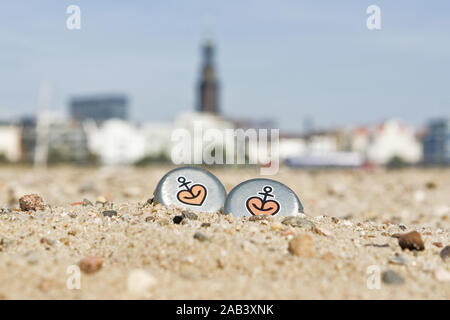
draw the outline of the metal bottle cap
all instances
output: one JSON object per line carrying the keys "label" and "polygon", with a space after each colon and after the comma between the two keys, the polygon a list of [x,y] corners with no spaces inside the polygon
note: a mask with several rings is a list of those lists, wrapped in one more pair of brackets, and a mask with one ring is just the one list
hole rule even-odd
{"label": "metal bottle cap", "polygon": [[216,212],[222,209],[226,195],[225,189],[221,182],[212,174],[204,169],[193,167],[180,167],[168,172],[159,182],[154,193],[156,203],[168,206],[173,205],[177,207],[183,207],[194,211],[205,212]]}
{"label": "metal bottle cap", "polygon": [[292,216],[303,212],[303,207],[300,201],[294,192],[282,183],[269,179],[258,178],[245,181],[233,188],[226,199],[224,211],[227,214],[232,214],[235,216],[242,217],[256,215],[269,215]]}

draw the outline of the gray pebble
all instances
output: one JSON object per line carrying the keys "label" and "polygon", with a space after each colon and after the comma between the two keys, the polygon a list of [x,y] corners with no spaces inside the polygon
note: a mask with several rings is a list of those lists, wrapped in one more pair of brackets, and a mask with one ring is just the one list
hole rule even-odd
{"label": "gray pebble", "polygon": [[194,239],[195,239],[201,242],[210,241],[210,238],[204,234],[200,232],[196,232],[194,235]]}
{"label": "gray pebble", "polygon": [[211,223],[203,223],[202,222],[201,227],[206,227],[204,228],[209,227],[211,226]]}
{"label": "gray pebble", "polygon": [[102,212],[103,216],[111,217],[113,216],[117,216],[117,211],[113,210],[107,210]]}
{"label": "gray pebble", "polygon": [[445,261],[449,260],[450,258],[450,246],[446,246],[446,247],[442,249],[440,253],[440,257]]}
{"label": "gray pebble", "polygon": [[83,198],[83,202],[82,204],[84,207],[89,206],[93,206],[92,202],[85,198],[84,200]]}
{"label": "gray pebble", "polygon": [[402,256],[400,255],[396,255],[393,257],[389,258],[389,262],[393,264],[401,265],[405,265],[405,267],[408,263],[408,260]]}
{"label": "gray pebble", "polygon": [[392,270],[386,270],[388,271],[384,271],[382,275],[382,281],[387,284],[398,285],[400,285],[404,283],[404,279],[396,272]]}
{"label": "gray pebble", "polygon": [[299,217],[292,216],[285,218],[282,222],[283,224],[295,227],[307,228],[306,229],[312,230],[315,228],[315,224],[312,222],[306,219]]}
{"label": "gray pebble", "polygon": [[198,218],[197,214],[194,213],[189,211],[182,211],[182,216],[185,218],[192,220],[197,220]]}
{"label": "gray pebble", "polygon": [[6,238],[1,238],[0,241],[0,246],[4,247],[4,248],[8,247],[11,243],[11,240],[10,240]]}

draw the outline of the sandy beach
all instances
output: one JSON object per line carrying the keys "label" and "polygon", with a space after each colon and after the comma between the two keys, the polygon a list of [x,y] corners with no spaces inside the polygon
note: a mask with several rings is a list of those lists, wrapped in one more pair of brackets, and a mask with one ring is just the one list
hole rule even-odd
{"label": "sandy beach", "polygon": [[[305,209],[305,218],[313,224],[288,225],[281,216],[262,219],[238,218],[221,214],[186,213],[179,225],[172,220],[184,210],[148,203],[159,180],[171,167],[160,166],[143,169],[127,168],[106,168],[102,169],[61,167],[44,170],[16,167],[0,167],[0,259],[0,299],[450,299],[450,259],[444,260],[439,253],[450,244],[450,169],[408,169],[395,171],[333,170],[310,171],[281,168],[278,174],[270,177],[286,184],[297,193]],[[223,183],[227,192],[242,181],[259,176],[258,169],[220,168],[211,170]],[[90,273],[80,271],[80,289],[69,286],[81,259],[91,256],[99,257],[103,263]],[[395,235],[418,231],[424,243],[424,251],[402,250]],[[45,202],[45,210],[24,212],[19,209],[19,197],[34,193],[40,195]],[[302,248],[296,256],[289,248],[289,242],[299,236],[307,241],[301,242]],[[103,213],[108,210],[117,212],[108,216]],[[93,204],[82,204],[84,198]]]}

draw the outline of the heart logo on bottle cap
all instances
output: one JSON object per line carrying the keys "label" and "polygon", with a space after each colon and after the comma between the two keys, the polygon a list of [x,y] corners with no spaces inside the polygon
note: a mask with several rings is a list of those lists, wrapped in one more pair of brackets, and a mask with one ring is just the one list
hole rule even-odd
{"label": "heart logo on bottle cap", "polygon": [[180,184],[179,187],[185,187],[187,190],[182,190],[177,193],[177,198],[180,202],[185,204],[197,206],[201,206],[205,200],[207,195],[207,191],[206,187],[200,184],[195,184],[189,187],[192,181],[187,182],[185,176],[181,176],[177,179]]}
{"label": "heart logo on bottle cap", "polygon": [[263,192],[259,192],[258,194],[263,196],[263,198],[256,196],[251,197],[247,199],[246,204],[247,210],[253,215],[273,215],[277,213],[280,209],[280,205],[277,201],[273,200],[267,200],[268,197],[275,197],[271,193],[274,187],[268,186],[263,187]]}

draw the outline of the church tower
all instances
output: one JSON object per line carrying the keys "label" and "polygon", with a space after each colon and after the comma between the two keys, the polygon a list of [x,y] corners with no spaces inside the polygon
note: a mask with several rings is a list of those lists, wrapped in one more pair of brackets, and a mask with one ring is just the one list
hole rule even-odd
{"label": "church tower", "polygon": [[199,93],[197,110],[201,112],[206,112],[215,114],[219,114],[218,93],[218,85],[215,72],[214,61],[214,47],[212,42],[208,40],[204,44],[202,49],[203,53],[203,59],[201,77],[199,85]]}

